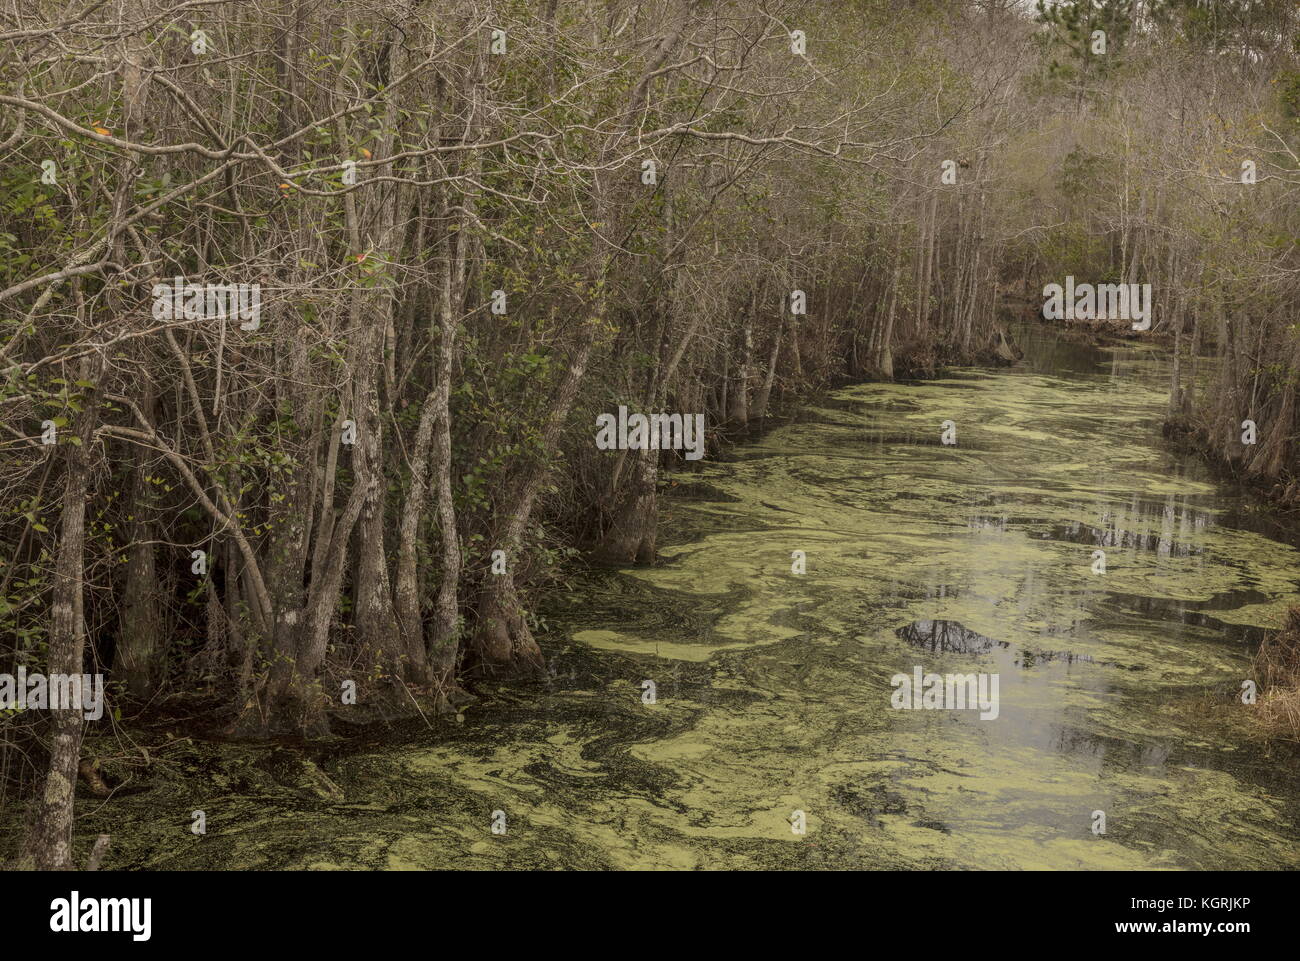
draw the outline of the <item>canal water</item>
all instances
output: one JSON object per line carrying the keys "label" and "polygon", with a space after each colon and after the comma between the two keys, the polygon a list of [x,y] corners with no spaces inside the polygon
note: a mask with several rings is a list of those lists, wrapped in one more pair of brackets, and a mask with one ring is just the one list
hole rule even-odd
{"label": "canal water", "polygon": [[[306,769],[290,749],[267,757],[195,748],[186,780],[85,807],[77,832],[112,831],[115,867],[346,868],[856,868],[1243,869],[1300,867],[1300,771],[1294,751],[1264,746],[1240,697],[1255,644],[1300,597],[1300,557],[1294,538],[1191,458],[1169,452],[1158,430],[1167,399],[1168,356],[1154,347],[1080,348],[1032,327],[1017,334],[1027,357],[1010,370],[957,370],[937,381],[844,387],[791,422],[665,483],[658,566],[580,573],[544,604],[538,629],[552,672],[546,683],[486,688],[460,719],[418,723],[315,753]],[[891,677],[923,672],[998,675],[999,712],[894,709]],[[188,833],[192,809],[206,810],[207,835]],[[945,420],[955,428],[956,445],[940,442]]]}

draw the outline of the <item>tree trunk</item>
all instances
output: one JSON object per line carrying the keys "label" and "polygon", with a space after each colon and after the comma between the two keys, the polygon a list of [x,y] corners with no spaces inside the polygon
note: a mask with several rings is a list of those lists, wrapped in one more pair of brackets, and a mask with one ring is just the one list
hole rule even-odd
{"label": "tree trunk", "polygon": [[881,343],[880,363],[879,365],[883,378],[892,381],[894,376],[894,370],[892,350],[892,338],[896,313],[898,289],[900,280],[901,261],[897,252],[892,273],[890,295],[888,312]]}
{"label": "tree trunk", "polygon": [[429,681],[419,594],[417,537],[423,520],[428,492],[428,468],[434,428],[438,415],[436,389],[429,392],[422,406],[411,462],[410,488],[405,499],[399,523],[394,598],[395,611],[400,628],[405,656],[406,675],[412,682],[423,684]]}
{"label": "tree trunk", "polygon": [[[147,699],[156,692],[159,681],[160,658],[163,650],[165,621],[162,592],[159,588],[155,563],[155,533],[150,514],[153,508],[152,485],[146,480],[149,455],[143,448],[137,448],[133,456],[132,512],[131,543],[129,547],[121,626],[113,666],[114,677],[123,683],[131,695],[142,700]],[[144,408],[152,413],[153,400],[151,391],[143,400]]]}
{"label": "tree trunk", "polygon": [[763,384],[753,404],[751,415],[756,418],[763,418],[767,416],[780,352],[784,322],[783,312],[778,319]]}
{"label": "tree trunk", "polygon": [[[380,276],[364,306],[363,337],[357,355],[358,375],[355,396],[357,440],[355,463],[358,481],[369,490],[359,520],[355,590],[355,638],[360,651],[379,671],[400,679],[410,670],[393,598],[385,539],[386,485],[384,475],[384,418],[379,396],[379,374],[384,368],[384,339],[392,323],[397,293],[394,270],[400,247],[397,219],[399,185],[383,182],[371,188],[371,216],[375,223],[372,244]],[[391,156],[399,123],[395,96],[384,98],[384,119],[377,149],[381,157]],[[389,77],[399,76],[406,68],[410,51],[395,26],[389,37],[390,50]],[[379,175],[394,176],[392,162],[378,168]],[[353,296],[366,297],[359,286]]]}
{"label": "tree trunk", "polygon": [[[83,597],[86,501],[89,491],[89,457],[99,406],[98,390],[94,389],[77,418],[76,442],[61,445],[66,470],[61,510],[61,525],[55,565],[48,646],[47,676],[82,674],[85,643]],[[33,805],[33,815],[23,847],[23,860],[40,870],[69,870],[73,868],[72,845],[74,798],[84,717],[81,705],[51,711],[50,729],[52,737],[47,773]],[[88,356],[81,361],[81,377],[88,380],[97,378]]]}
{"label": "tree trunk", "polygon": [[744,315],[741,328],[740,358],[730,406],[728,419],[734,426],[743,427],[747,424],[749,417],[749,404],[748,397],[753,348],[753,319],[756,308],[758,291],[756,285],[751,293],[749,306]]}
{"label": "tree trunk", "polygon": [[633,452],[631,470],[619,493],[619,502],[611,526],[591,555],[596,561],[610,564],[650,563],[654,562],[658,519],[656,490],[659,452],[655,450],[641,450]]}

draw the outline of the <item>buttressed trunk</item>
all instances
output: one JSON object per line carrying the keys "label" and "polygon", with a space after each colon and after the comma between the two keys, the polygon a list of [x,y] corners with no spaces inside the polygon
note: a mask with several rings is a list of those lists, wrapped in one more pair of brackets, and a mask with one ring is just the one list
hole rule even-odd
{"label": "buttressed trunk", "polygon": [[633,453],[631,466],[619,495],[619,499],[610,528],[591,555],[599,562],[618,564],[627,563],[653,563],[655,556],[657,522],[658,518],[656,488],[658,472],[658,450],[638,450]]}

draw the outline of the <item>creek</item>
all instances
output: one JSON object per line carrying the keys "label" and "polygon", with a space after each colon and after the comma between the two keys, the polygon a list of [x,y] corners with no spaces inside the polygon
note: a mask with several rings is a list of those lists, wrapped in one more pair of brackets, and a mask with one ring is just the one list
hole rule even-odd
{"label": "creek", "polygon": [[[1170,368],[1165,351],[1144,345],[1102,350],[1069,345],[1038,326],[1016,331],[1027,357],[1008,370],[957,369],[937,380],[840,388],[787,424],[666,480],[657,566],[579,573],[544,603],[541,638],[553,675],[544,683],[488,687],[460,721],[417,722],[314,755],[321,779],[283,778],[250,748],[223,747],[222,764],[200,749],[185,781],[83,806],[77,833],[111,830],[115,851],[106,867],[345,868],[856,868],[1247,869],[1300,867],[1300,775],[1294,751],[1263,745],[1239,696],[1256,643],[1300,597],[1298,537],[1189,457],[1171,452],[1159,437]],[[971,711],[892,710],[890,677],[918,666],[936,673],[999,673],[1000,712],[990,721]],[[192,808],[207,810],[208,835],[195,838],[186,829]],[[940,444],[942,421],[956,422],[958,444]],[[806,573],[792,574],[792,552],[805,551]],[[1106,812],[1106,834],[1093,834],[1093,811]],[[806,834],[791,831],[792,812],[805,812]],[[643,680],[655,681],[655,704],[643,703]],[[493,811],[504,811],[505,834],[492,834]],[[1106,573],[1092,572],[1096,549],[1106,551]]]}

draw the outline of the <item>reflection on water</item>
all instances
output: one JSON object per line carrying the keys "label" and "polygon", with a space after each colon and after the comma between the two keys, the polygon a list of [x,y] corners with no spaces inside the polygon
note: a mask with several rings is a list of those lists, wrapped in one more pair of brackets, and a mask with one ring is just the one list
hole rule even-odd
{"label": "reflection on water", "polygon": [[[976,654],[992,654],[996,649],[1009,650],[1014,646],[1007,642],[993,639],[966,628],[958,622],[945,620],[917,621],[898,629],[895,633],[918,648],[934,653],[971,655]],[[1071,665],[1077,661],[1095,663],[1095,659],[1089,655],[1063,651],[1021,649],[1013,663],[1017,666],[1028,669],[1042,663],[1059,660]]]}
{"label": "reflection on water", "polygon": [[896,634],[916,646],[935,653],[977,654],[990,653],[996,646],[1005,649],[1011,647],[1008,642],[998,641],[967,629],[957,622],[945,620],[931,620],[914,622],[896,630]]}
{"label": "reflection on water", "polygon": [[[801,418],[664,489],[660,565],[591,573],[546,605],[551,676],[535,686],[487,691],[461,724],[413,725],[397,737],[317,758],[347,801],[257,800],[233,788],[169,800],[177,810],[204,799],[220,831],[204,840],[205,856],[233,865],[342,867],[1248,868],[1300,866],[1300,776],[1293,756],[1260,754],[1237,696],[1259,634],[1300,598],[1300,556],[1284,530],[1249,522],[1239,500],[1194,462],[1164,450],[1157,425],[1166,400],[1167,358],[1145,346],[1103,351],[1062,344],[1037,328],[1020,332],[1026,361],[1009,372],[956,371],[939,381],[847,387]],[[921,663],[927,672],[999,672],[1001,709],[995,721],[968,711],[892,711],[890,677]],[[149,840],[161,798],[116,808],[128,863],[196,867],[198,854]],[[940,423],[957,422],[958,446],[940,445]],[[490,812],[508,812],[508,834],[490,834]],[[788,819],[795,809],[807,813],[807,835],[793,835]],[[1105,810],[1108,834],[1093,836],[1091,812]],[[1106,552],[1106,573],[1093,574],[1093,551]],[[644,680],[655,682],[655,703],[643,700]],[[795,552],[803,552],[806,573],[794,573]]]}

